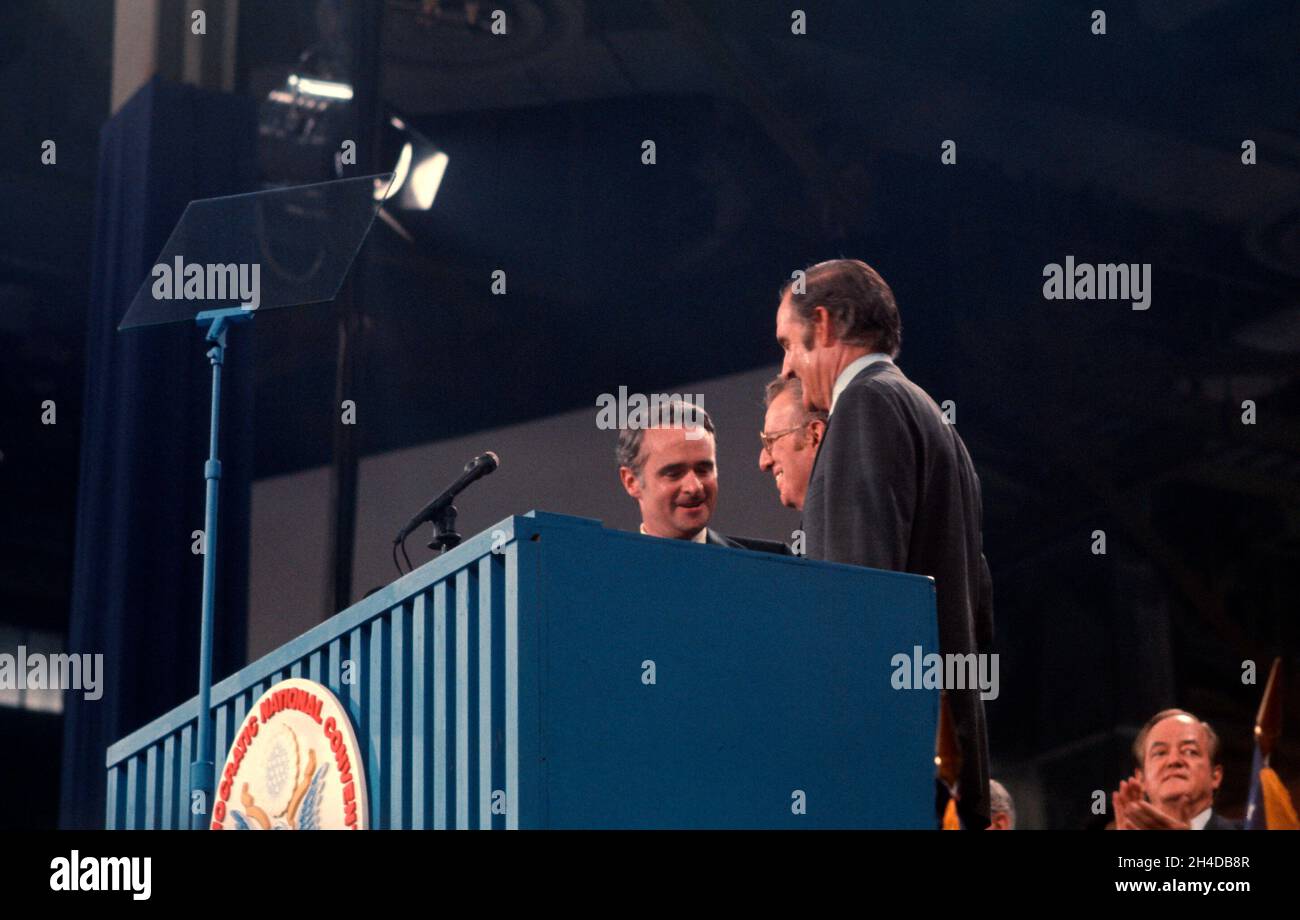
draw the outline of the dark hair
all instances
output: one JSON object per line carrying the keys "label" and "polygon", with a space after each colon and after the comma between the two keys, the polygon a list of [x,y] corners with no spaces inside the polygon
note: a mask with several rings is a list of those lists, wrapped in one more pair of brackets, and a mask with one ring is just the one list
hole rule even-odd
{"label": "dark hair", "polygon": [[1199,724],[1207,734],[1209,750],[1208,754],[1211,766],[1220,766],[1220,742],[1218,736],[1210,725],[1186,710],[1175,708],[1163,710],[1152,716],[1140,730],[1133,743],[1132,751],[1137,767],[1141,769],[1145,768],[1144,760],[1146,740],[1150,732],[1159,722],[1174,716],[1186,716]]}
{"label": "dark hair", "polygon": [[714,425],[707,411],[701,406],[685,401],[675,394],[669,399],[651,398],[646,424],[620,429],[616,451],[616,457],[619,467],[629,467],[640,481],[644,462],[641,452],[645,430],[651,428],[682,428],[700,426],[709,434],[716,436]]}
{"label": "dark hair", "polygon": [[[804,294],[793,291],[794,279],[788,281],[779,289],[782,300],[788,293],[796,315],[807,325],[815,308],[822,305],[829,313],[836,335],[847,344],[864,345],[874,342],[874,350],[897,358],[901,345],[902,329],[900,316],[890,287],[874,269],[860,260],[839,259],[822,262],[805,269]],[[805,347],[811,347],[811,327],[805,330]]]}
{"label": "dark hair", "polygon": [[778,376],[766,384],[765,391],[765,406],[769,406],[779,397],[787,392],[792,393],[803,414],[805,423],[813,420],[828,421],[829,413],[824,410],[818,409],[810,411],[805,408],[802,399],[802,386],[798,377],[792,376],[788,377]]}

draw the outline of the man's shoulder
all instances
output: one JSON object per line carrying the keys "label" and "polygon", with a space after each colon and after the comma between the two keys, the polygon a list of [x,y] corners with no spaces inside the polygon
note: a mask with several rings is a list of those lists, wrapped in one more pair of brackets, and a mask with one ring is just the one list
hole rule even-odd
{"label": "man's shoulder", "polygon": [[706,542],[710,544],[777,554],[782,555],[792,555],[789,548],[784,542],[746,537],[731,537],[723,534],[711,528],[707,529]]}
{"label": "man's shoulder", "polygon": [[1235,822],[1222,816],[1216,812],[1212,811],[1209,819],[1204,828],[1206,830],[1241,830],[1242,826],[1239,822]]}
{"label": "man's shoulder", "polygon": [[868,366],[858,373],[840,395],[835,407],[836,416],[844,409],[846,414],[857,415],[890,416],[901,420],[925,417],[934,422],[942,421],[942,414],[938,406],[924,389],[909,378],[893,362],[879,361]]}
{"label": "man's shoulder", "polygon": [[850,380],[845,389],[845,393],[851,391],[877,393],[924,391],[906,375],[904,371],[892,360],[878,360],[863,368]]}

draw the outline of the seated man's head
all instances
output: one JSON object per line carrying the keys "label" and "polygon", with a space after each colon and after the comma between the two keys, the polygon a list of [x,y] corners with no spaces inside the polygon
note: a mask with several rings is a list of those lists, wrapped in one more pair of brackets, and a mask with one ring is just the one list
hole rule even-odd
{"label": "seated man's head", "polygon": [[676,399],[666,404],[655,403],[650,410],[647,426],[620,430],[617,452],[620,479],[627,493],[639,503],[644,531],[654,536],[691,540],[709,523],[717,501],[716,454],[713,422],[703,408]]}
{"label": "seated man's head", "polygon": [[813,463],[826,429],[826,411],[805,409],[801,385],[799,378],[779,376],[767,385],[764,430],[760,435],[763,444],[759,456],[760,469],[772,472],[781,502],[788,507],[802,510]]}
{"label": "seated man's head", "polygon": [[990,795],[990,823],[986,829],[991,830],[1010,830],[1015,829],[1016,820],[1014,802],[1008,790],[998,781],[990,779],[989,783]]}
{"label": "seated man's head", "polygon": [[1154,715],[1140,731],[1134,742],[1133,752],[1137,765],[1137,775],[1147,799],[1161,809],[1176,815],[1181,813],[1193,817],[1212,805],[1214,795],[1222,781],[1222,767],[1219,760],[1219,738],[1210,726],[1184,710],[1168,709]]}

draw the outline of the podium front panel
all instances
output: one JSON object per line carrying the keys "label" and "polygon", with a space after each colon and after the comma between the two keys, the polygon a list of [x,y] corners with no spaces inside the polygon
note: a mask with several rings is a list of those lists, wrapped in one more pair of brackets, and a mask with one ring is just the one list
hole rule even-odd
{"label": "podium front panel", "polygon": [[[933,583],[926,578],[610,531],[593,521],[536,512],[507,519],[214,685],[212,701],[218,759],[262,692],[282,679],[299,676],[325,685],[341,700],[355,728],[366,775],[370,826],[380,828],[933,827],[936,692],[893,689],[892,656],[937,648]],[[121,740],[108,749],[108,828],[180,828],[188,825],[197,697]]]}
{"label": "podium front panel", "polygon": [[546,695],[541,702],[548,801],[540,823],[553,827],[933,827],[936,694],[892,689],[890,658],[917,645],[935,650],[934,590],[930,579],[600,530],[571,528],[542,536]]}

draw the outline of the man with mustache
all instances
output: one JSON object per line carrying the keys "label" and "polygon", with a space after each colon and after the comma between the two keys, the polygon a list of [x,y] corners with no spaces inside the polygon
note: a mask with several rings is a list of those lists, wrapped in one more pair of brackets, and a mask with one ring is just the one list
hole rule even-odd
{"label": "man with mustache", "polygon": [[749,538],[733,538],[722,535],[707,526],[713,515],[718,495],[715,432],[712,420],[704,408],[674,400],[653,406],[646,424],[620,430],[617,452],[620,479],[627,493],[639,503],[642,519],[639,532],[647,535],[784,554],[790,551],[783,543]]}
{"label": "man with mustache", "polygon": [[801,385],[797,377],[778,377],[767,384],[764,429],[760,434],[762,445],[759,456],[759,468],[773,475],[781,503],[790,508],[803,510],[806,491],[818,449],[826,429],[827,412],[820,410],[808,410],[804,405]]}
{"label": "man with mustache", "polygon": [[1211,727],[1190,713],[1179,709],[1168,709],[1154,715],[1140,731],[1134,742],[1133,751],[1136,767],[1134,777],[1122,781],[1112,798],[1116,830],[1235,830],[1241,827],[1213,811],[1214,796],[1222,781],[1222,768],[1219,758],[1219,739]]}
{"label": "man with mustache", "polygon": [[[776,338],[784,353],[782,376],[800,378],[805,408],[828,412],[827,429],[816,458],[803,504],[807,557],[928,576],[935,580],[940,653],[964,655],[988,652],[992,637],[992,586],[982,549],[982,512],[979,481],[964,443],[927,393],[907,378],[894,362],[901,344],[901,320],[891,289],[876,271],[859,260],[837,259],[808,267],[797,286],[793,280],[782,286],[776,320]],[[989,822],[988,746],[983,703],[976,690],[948,688],[962,760],[957,809],[965,829],[983,829]]]}

